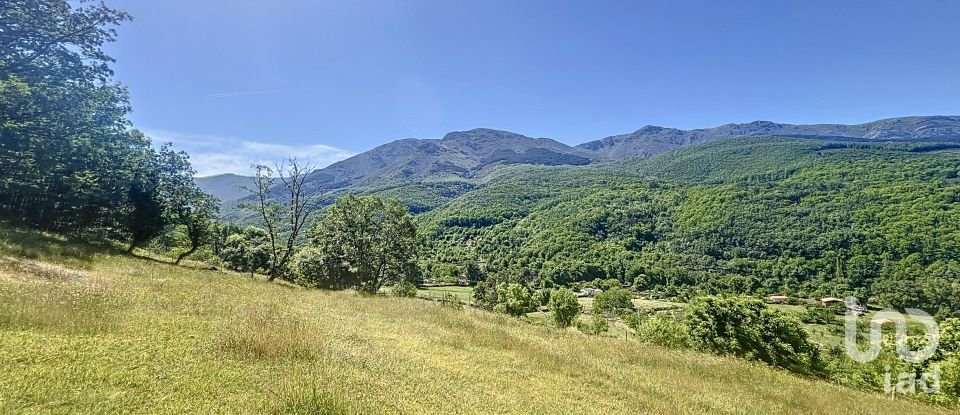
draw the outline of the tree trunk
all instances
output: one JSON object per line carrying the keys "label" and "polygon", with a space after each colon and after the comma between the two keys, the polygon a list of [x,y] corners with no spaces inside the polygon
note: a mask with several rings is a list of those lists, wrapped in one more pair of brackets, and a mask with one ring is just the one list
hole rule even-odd
{"label": "tree trunk", "polygon": [[183,259],[192,254],[197,250],[197,246],[192,246],[189,250],[185,252],[180,254],[177,258],[175,262],[176,265],[179,265]]}

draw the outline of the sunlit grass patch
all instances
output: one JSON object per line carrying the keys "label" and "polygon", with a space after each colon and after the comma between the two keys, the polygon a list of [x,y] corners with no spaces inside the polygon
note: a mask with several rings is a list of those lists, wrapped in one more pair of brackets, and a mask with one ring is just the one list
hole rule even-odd
{"label": "sunlit grass patch", "polygon": [[383,409],[383,407],[370,402],[365,402],[361,400],[351,399],[349,391],[345,391],[334,385],[311,383],[306,384],[289,381],[282,385],[274,400],[265,408],[263,412],[278,415],[338,415],[376,413],[378,408]]}
{"label": "sunlit grass patch", "polygon": [[216,342],[218,349],[242,358],[251,359],[281,359],[285,358],[300,359],[308,359],[315,356],[316,349],[319,345],[316,338],[311,335],[306,324],[298,317],[287,314],[273,307],[258,307],[239,313],[223,333],[219,334]]}
{"label": "sunlit grass patch", "polygon": [[87,333],[91,334],[116,329],[121,322],[119,316],[126,304],[122,299],[97,289],[85,286],[54,286],[23,284],[0,286],[0,328],[11,329],[33,329],[54,330],[70,333]]}
{"label": "sunlit grass patch", "polygon": [[128,302],[108,282],[80,270],[75,270],[59,265],[0,256],[0,280],[6,280],[5,284],[0,284],[0,328],[21,330],[30,329],[52,330],[78,334],[91,334],[114,329],[121,323],[119,317]]}

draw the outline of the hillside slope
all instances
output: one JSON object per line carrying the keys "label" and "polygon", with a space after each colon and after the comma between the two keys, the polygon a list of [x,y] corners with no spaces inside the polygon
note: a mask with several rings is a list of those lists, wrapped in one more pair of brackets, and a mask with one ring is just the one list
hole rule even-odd
{"label": "hillside slope", "polygon": [[784,292],[803,297],[855,296],[878,305],[920,308],[943,317],[960,314],[960,285],[956,284],[960,270],[960,156],[956,143],[849,143],[810,139],[745,137],[706,143],[650,158],[579,167],[518,167],[500,172],[496,178],[424,215],[429,226],[436,262],[445,264],[484,263],[490,275],[549,284],[612,278],[664,296],[684,298],[705,293],[750,293]]}
{"label": "hillside slope", "polygon": [[189,269],[70,244],[52,237],[4,229],[0,236],[0,362],[0,413],[21,414],[78,413],[441,413],[647,413],[670,414],[731,413],[869,413],[874,414],[947,413],[937,408],[854,391],[737,360],[662,349],[628,341],[574,335],[483,312],[444,308],[422,300],[361,297],[348,292],[322,292],[269,283],[236,275]]}
{"label": "hillside slope", "polygon": [[398,179],[411,180],[434,176],[445,176],[466,177],[492,165],[505,164],[559,165],[580,165],[590,163],[589,153],[546,138],[532,138],[510,132],[486,129],[475,129],[467,131],[447,133],[442,139],[406,139],[391,142],[314,172],[308,178],[308,187],[315,190],[340,188],[367,184],[376,179]]}
{"label": "hillside slope", "polygon": [[213,196],[223,202],[233,201],[249,194],[242,186],[251,186],[253,182],[253,178],[251,177],[233,174],[223,174],[219,175],[204,177],[198,177],[194,179],[196,183],[204,192]]}
{"label": "hillside slope", "polygon": [[[584,165],[592,162],[589,153],[546,138],[532,138],[510,132],[480,128],[448,133],[441,139],[406,139],[394,141],[312,172],[306,179],[303,189],[310,194],[320,196],[322,205],[330,204],[337,197],[349,192],[361,194],[374,193],[401,197],[416,212],[429,210],[475,187],[474,183],[488,172],[502,166],[517,165]],[[230,221],[243,222],[250,218],[247,214],[238,210],[234,202],[224,204],[223,218]]]}

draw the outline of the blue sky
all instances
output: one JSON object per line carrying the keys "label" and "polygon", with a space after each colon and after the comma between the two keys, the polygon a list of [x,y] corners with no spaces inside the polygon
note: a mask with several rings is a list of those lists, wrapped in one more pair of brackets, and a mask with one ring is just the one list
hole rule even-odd
{"label": "blue sky", "polygon": [[698,128],[757,120],[797,123],[856,123],[903,115],[960,114],[960,3],[949,1],[700,1],[626,2],[510,0],[453,1],[163,0],[106,0],[109,5],[129,11],[136,19],[120,28],[120,41],[110,47],[118,80],[130,87],[134,124],[158,140],[171,141],[191,153],[199,173],[245,172],[251,162],[279,159],[288,153],[301,154],[323,165],[402,137],[438,138],[449,131],[489,127],[575,144],[637,129],[648,124],[682,128]]}

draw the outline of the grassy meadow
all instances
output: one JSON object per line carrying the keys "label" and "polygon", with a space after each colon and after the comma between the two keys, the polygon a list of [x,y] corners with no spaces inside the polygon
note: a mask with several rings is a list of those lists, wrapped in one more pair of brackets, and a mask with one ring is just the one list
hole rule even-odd
{"label": "grassy meadow", "polygon": [[588,336],[467,308],[460,310],[429,301],[303,289],[241,275],[172,265],[153,259],[131,257],[109,249],[71,244],[51,236],[0,229],[0,382],[0,414],[98,414],[131,413],[170,414],[260,413],[275,414],[355,413],[615,413],[697,414],[704,413],[861,413],[866,414],[947,413],[935,407],[863,393],[740,360],[658,348],[630,340]]}

